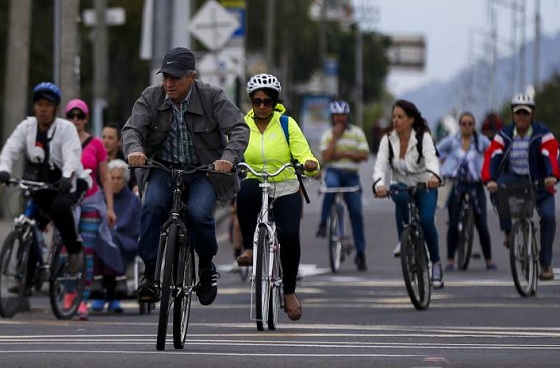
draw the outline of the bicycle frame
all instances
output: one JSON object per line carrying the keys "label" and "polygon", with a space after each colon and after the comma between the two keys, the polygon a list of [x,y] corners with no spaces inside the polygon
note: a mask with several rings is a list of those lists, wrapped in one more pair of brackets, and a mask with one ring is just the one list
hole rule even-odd
{"label": "bicycle frame", "polygon": [[[256,176],[262,178],[262,182],[258,184],[261,189],[261,198],[262,202],[253,239],[253,266],[251,280],[251,313],[250,318],[257,322],[257,328],[262,331],[264,323],[268,323],[268,326],[271,330],[275,328],[277,314],[275,310],[270,310],[270,302],[273,298],[274,288],[281,294],[281,287],[282,283],[281,274],[281,265],[278,276],[274,274],[274,266],[277,261],[279,265],[280,249],[280,245],[277,238],[276,225],[274,221],[270,218],[269,213],[273,207],[269,199],[271,183],[270,182],[271,178],[277,176],[287,168],[296,166],[291,163],[282,165],[277,171],[270,173],[263,171],[259,172],[247,164],[243,162],[237,166],[248,170]],[[260,229],[264,227],[269,235],[267,240],[268,256],[267,258],[268,266],[266,275],[262,274],[263,270],[259,270],[259,261],[258,257],[259,253],[259,237]],[[266,298],[264,307],[262,311],[257,311],[257,299],[256,283],[262,283],[265,277],[270,286],[272,291],[266,291]],[[263,280],[259,280],[259,274],[262,275]],[[262,312],[261,318],[256,314]],[[280,304],[283,302],[280,297]]]}

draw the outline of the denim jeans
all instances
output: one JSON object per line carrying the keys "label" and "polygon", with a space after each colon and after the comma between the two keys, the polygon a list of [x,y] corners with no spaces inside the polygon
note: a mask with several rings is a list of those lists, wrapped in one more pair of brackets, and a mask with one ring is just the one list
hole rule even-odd
{"label": "denim jeans", "polygon": [[[145,277],[152,279],[157,256],[161,227],[168,218],[172,203],[173,192],[170,183],[170,176],[162,170],[152,169],[149,175],[142,201],[141,220],[141,230],[138,251],[146,266]],[[212,185],[205,174],[194,174],[184,178],[189,199],[186,205],[186,222],[190,240],[194,245],[196,252],[200,258],[211,259],[217,252],[218,248],[215,231],[215,222],[213,214],[216,203],[216,196]]]}
{"label": "denim jeans", "polygon": [[[437,190],[431,189],[416,194],[416,198],[420,217],[420,225],[424,234],[425,241],[427,245],[431,262],[435,263],[440,261],[439,248],[439,242],[437,230],[435,224],[435,215],[437,200]],[[409,221],[408,198],[409,194],[406,192],[401,192],[391,197],[395,204],[395,217],[399,239],[405,226]],[[393,184],[391,187],[395,185],[400,186],[404,184]]]}
{"label": "denim jeans", "polygon": [[[477,209],[473,208],[474,216],[474,222],[479,235],[479,239],[485,260],[492,260],[491,241],[487,220],[487,212],[485,188],[483,187],[482,183],[475,183],[473,184],[468,184],[473,186],[476,193],[477,204],[478,208]],[[447,259],[454,259],[456,246],[458,241],[458,225],[461,205],[460,198],[458,198],[455,185],[452,190],[447,204],[449,216],[449,222],[447,236]]]}
{"label": "denim jeans", "polygon": [[[347,205],[353,232],[354,242],[358,253],[363,253],[366,247],[364,231],[364,226],[362,205],[361,190],[360,191],[344,193],[344,199]],[[327,169],[324,181],[327,187],[345,187],[360,186],[359,174],[342,170],[329,168]],[[325,193],[322,205],[321,218],[321,224],[325,224],[329,215],[330,210],[335,198],[336,193]]]}
{"label": "denim jeans", "polygon": [[[543,188],[539,188],[536,195],[536,208],[540,218],[540,255],[539,257],[541,266],[544,267],[550,266],[552,261],[553,245],[555,237],[556,228],[555,205],[554,195],[550,192]],[[511,184],[523,182],[528,182],[527,176],[510,173],[505,173],[498,178],[497,182],[501,184]],[[501,231],[510,231],[512,225],[511,218],[499,214],[500,224]]]}

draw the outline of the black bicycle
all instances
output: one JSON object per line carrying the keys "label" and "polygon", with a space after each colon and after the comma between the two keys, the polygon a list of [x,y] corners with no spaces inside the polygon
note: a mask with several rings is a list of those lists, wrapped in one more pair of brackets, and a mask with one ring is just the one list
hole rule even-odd
{"label": "black bicycle", "polygon": [[188,166],[181,168],[168,167],[154,160],[148,160],[147,165],[135,166],[130,168],[158,169],[168,173],[173,187],[172,205],[168,220],[162,225],[155,274],[155,282],[161,285],[161,295],[156,346],[157,350],[165,350],[169,314],[173,306],[173,341],[175,349],[183,349],[185,344],[189,323],[193,293],[196,293],[197,282],[196,261],[194,247],[189,238],[185,220],[185,204],[187,200],[184,181],[184,177],[198,172],[229,175],[231,174],[213,170],[213,165],[193,166]]}
{"label": "black bicycle", "polygon": [[331,207],[327,223],[328,235],[329,260],[332,273],[337,273],[337,272],[345,258],[350,255],[354,247],[352,243],[349,228],[350,221],[346,204],[344,197],[344,193],[352,193],[360,191],[360,186],[344,187],[325,187],[319,188],[319,193],[331,193],[336,196]]}
{"label": "black bicycle", "polygon": [[23,190],[26,203],[24,212],[14,220],[14,229],[6,236],[0,255],[0,314],[5,318],[11,318],[16,314],[27,290],[31,287],[31,282],[38,291],[43,283],[48,281],[50,302],[54,315],[60,319],[71,319],[76,313],[82,298],[86,281],[85,258],[80,272],[73,274],[67,273],[67,255],[57,229],[53,227],[53,231],[49,237],[44,237],[35,220],[38,210],[31,199],[31,194],[36,191],[45,190],[58,190],[53,185],[46,183],[13,178],[9,181],[10,185],[17,186]]}
{"label": "black bicycle", "polygon": [[496,197],[496,201],[498,212],[503,216],[512,218],[512,229],[511,227],[509,250],[510,266],[515,287],[518,292],[521,296],[532,296],[536,295],[538,277],[539,257],[539,245],[536,238],[537,228],[532,219],[535,205],[534,195],[537,185],[536,183],[532,184],[528,183],[524,184],[509,185],[499,184]]}
{"label": "black bicycle", "polygon": [[448,178],[453,181],[453,185],[459,202],[459,214],[457,226],[458,238],[456,247],[457,261],[458,268],[461,270],[467,270],[469,265],[472,254],[474,238],[474,207],[473,202],[476,197],[476,192],[473,192],[474,188],[472,182],[464,181],[454,178]]}
{"label": "black bicycle", "polygon": [[408,200],[409,222],[403,230],[400,236],[401,246],[401,267],[407,292],[412,303],[417,310],[425,310],[429,307],[431,299],[431,288],[432,284],[430,274],[430,262],[428,252],[425,244],[423,231],[420,225],[420,220],[418,206],[416,199],[416,194],[427,190],[426,183],[419,183],[414,186],[396,185],[389,188],[389,195],[397,195],[400,193],[407,193]]}

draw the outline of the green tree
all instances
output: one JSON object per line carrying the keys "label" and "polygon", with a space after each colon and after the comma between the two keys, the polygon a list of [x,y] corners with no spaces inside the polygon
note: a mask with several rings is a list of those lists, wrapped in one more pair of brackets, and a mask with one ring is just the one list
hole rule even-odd
{"label": "green tree", "polygon": [[560,105],[559,101],[560,91],[560,72],[550,77],[549,81],[543,84],[542,88],[538,90],[535,97],[536,109],[536,118],[546,124],[552,131],[557,139],[560,139]]}

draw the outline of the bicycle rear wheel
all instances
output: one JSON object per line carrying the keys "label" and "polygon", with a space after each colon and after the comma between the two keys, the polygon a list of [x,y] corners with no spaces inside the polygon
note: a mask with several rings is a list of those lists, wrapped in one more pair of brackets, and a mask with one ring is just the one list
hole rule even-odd
{"label": "bicycle rear wheel", "polygon": [[457,258],[458,268],[461,270],[467,270],[471,257],[474,237],[474,214],[473,210],[469,205],[465,208],[461,208],[461,211],[459,219],[458,240],[457,249]]}
{"label": "bicycle rear wheel", "polygon": [[53,245],[55,248],[52,260],[51,269],[51,274],[49,280],[49,290],[50,302],[53,312],[58,319],[68,320],[72,318],[76,313],[82,299],[86,281],[86,255],[84,250],[83,253],[82,268],[77,274],[68,274],[67,267],[68,254],[63,250],[64,246],[58,242]]}
{"label": "bicycle rear wheel", "polygon": [[196,284],[195,271],[195,263],[194,250],[192,246],[187,244],[182,244],[178,252],[177,265],[177,277],[176,284],[178,288],[174,303],[173,318],[173,331],[174,347],[181,350],[184,346],[187,334],[191,308],[192,296]]}
{"label": "bicycle rear wheel", "polygon": [[256,258],[256,265],[254,285],[255,293],[255,316],[257,328],[260,331],[264,330],[264,326],[267,322],[267,318],[269,313],[269,303],[271,286],[269,276],[269,259],[270,255],[268,243],[269,244],[270,235],[266,226],[261,226],[258,230],[258,234]]}
{"label": "bicycle rear wheel", "polygon": [[425,310],[429,307],[431,296],[431,282],[429,272],[429,264],[423,234],[420,228],[415,225],[405,228],[401,237],[401,266],[407,292],[414,306],[418,310]]}
{"label": "bicycle rear wheel", "polygon": [[340,217],[343,213],[335,202],[331,208],[329,220],[328,247],[329,245],[329,258],[331,270],[333,273],[337,273],[341,263],[343,235],[341,231],[341,226],[343,219]]}
{"label": "bicycle rear wheel", "polygon": [[512,241],[509,248],[510,256],[510,266],[515,286],[518,292],[522,296],[530,296],[536,294],[537,275],[538,265],[538,256],[533,253],[535,248],[532,243],[534,240],[530,223],[523,220],[515,223],[511,229]]}
{"label": "bicycle rear wheel", "polygon": [[281,307],[282,301],[282,271],[279,248],[273,253],[274,258],[272,273],[272,286],[270,289],[269,314],[268,315],[268,330],[275,330],[277,325],[279,311]]}
{"label": "bicycle rear wheel", "polygon": [[156,350],[164,350],[166,342],[169,312],[171,307],[171,295],[173,287],[173,283],[172,279],[175,256],[177,242],[178,228],[177,224],[171,223],[168,229],[167,236],[163,244],[159,245],[165,247],[163,257],[163,263],[161,267],[161,274],[160,278],[161,282],[161,298],[160,302]]}
{"label": "bicycle rear wheel", "polygon": [[12,318],[17,312],[25,293],[27,277],[26,276],[30,245],[26,245],[19,232],[13,231],[8,234],[5,240],[0,255],[0,315],[5,318]]}

